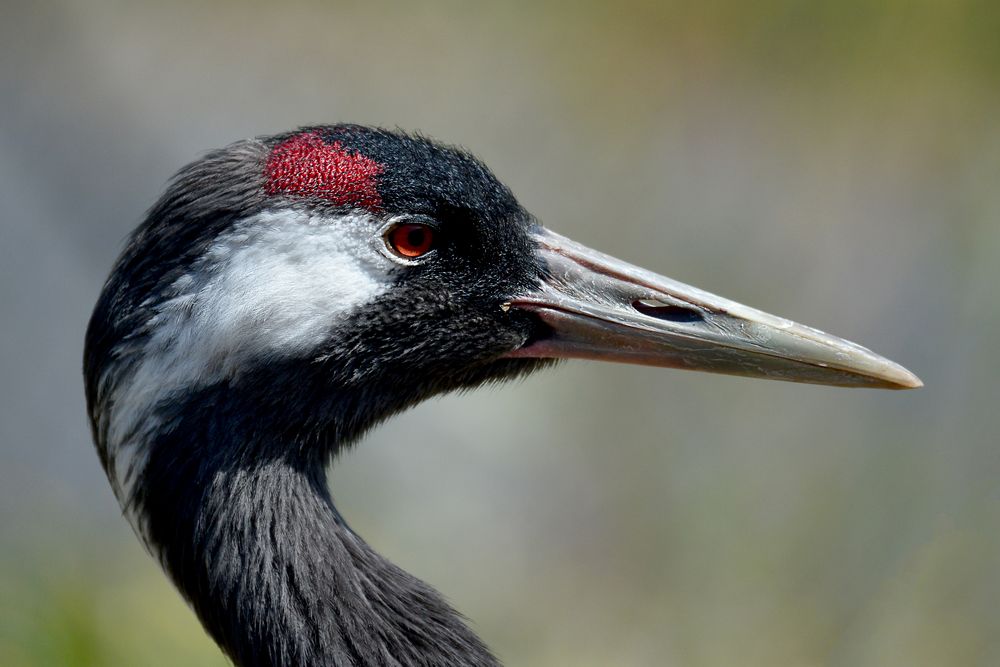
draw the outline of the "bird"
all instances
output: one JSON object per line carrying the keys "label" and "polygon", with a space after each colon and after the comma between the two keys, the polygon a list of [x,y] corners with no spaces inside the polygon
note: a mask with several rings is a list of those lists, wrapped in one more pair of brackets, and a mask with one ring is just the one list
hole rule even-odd
{"label": "bird", "polygon": [[333,502],[325,473],[335,458],[382,421],[432,396],[523,376],[566,358],[602,360],[830,385],[902,389],[922,386],[915,374],[859,345],[683,284],[574,242],[540,224],[481,161],[465,150],[413,132],[335,123],[242,140],[206,154],[180,170],[126,241],[97,301],[86,332],[83,369],[87,408],[97,453],[125,518],[224,652],[238,666],[495,666],[499,660],[437,591],[377,553],[350,527]]}

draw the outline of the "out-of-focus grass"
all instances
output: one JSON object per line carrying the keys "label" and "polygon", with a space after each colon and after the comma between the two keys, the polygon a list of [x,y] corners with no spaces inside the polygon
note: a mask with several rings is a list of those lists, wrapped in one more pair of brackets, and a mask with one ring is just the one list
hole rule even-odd
{"label": "out-of-focus grass", "polygon": [[193,614],[161,575],[133,551],[126,549],[131,558],[124,560],[116,553],[111,561],[82,560],[68,555],[37,554],[32,559],[14,564],[7,560],[0,578],[0,663],[3,667],[145,665],[153,667],[183,665],[211,667],[229,664],[215,645],[203,632]]}

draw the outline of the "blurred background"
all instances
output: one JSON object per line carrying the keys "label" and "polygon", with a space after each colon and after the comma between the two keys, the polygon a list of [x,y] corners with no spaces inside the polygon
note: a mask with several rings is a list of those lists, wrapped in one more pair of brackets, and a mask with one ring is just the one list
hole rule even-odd
{"label": "blurred background", "polygon": [[916,392],[851,391],[592,363],[570,363],[521,383],[427,403],[377,430],[330,474],[338,504],[355,529],[392,560],[441,589],[509,665],[880,665],[1000,665],[1000,450],[997,427],[1000,321],[1000,4],[987,0],[914,3],[895,0],[580,3],[178,2],[155,4],[105,0],[9,3],[0,20],[0,614],[0,665],[227,665],[122,519],[89,440],[80,373],[82,340],[90,309],[124,240],[175,170],[211,147],[308,123],[352,121],[418,130],[476,151],[539,218],[562,233],[658,272],[860,342],[913,369],[928,385]]}

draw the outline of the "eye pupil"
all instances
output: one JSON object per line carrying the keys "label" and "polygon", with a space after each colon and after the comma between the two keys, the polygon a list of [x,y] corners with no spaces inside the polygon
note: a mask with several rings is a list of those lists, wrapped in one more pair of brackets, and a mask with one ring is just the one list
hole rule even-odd
{"label": "eye pupil", "polygon": [[386,238],[387,245],[394,253],[407,258],[417,258],[427,253],[432,249],[434,241],[434,229],[427,225],[415,223],[405,223],[391,229]]}

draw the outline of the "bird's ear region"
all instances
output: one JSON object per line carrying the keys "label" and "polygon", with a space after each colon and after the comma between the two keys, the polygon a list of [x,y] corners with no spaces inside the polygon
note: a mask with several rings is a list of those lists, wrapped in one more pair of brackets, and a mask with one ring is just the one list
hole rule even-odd
{"label": "bird's ear region", "polygon": [[269,196],[285,195],[320,198],[337,205],[364,209],[376,213],[382,213],[382,199],[377,187],[379,175],[385,171],[384,165],[356,151],[347,150],[339,140],[329,144],[318,131],[309,131],[296,134],[280,142],[272,149],[265,166],[265,190]]}

